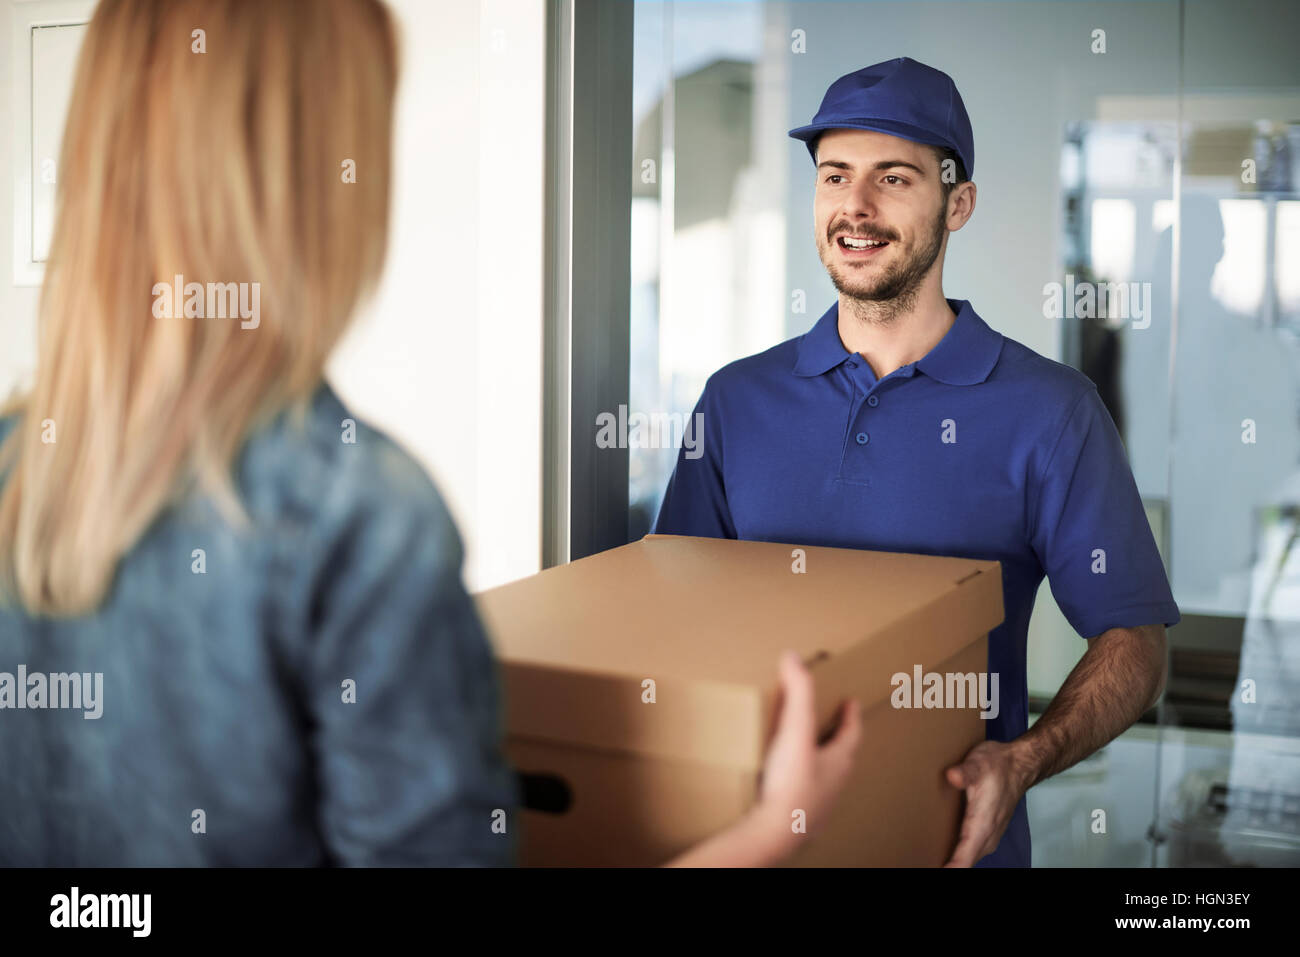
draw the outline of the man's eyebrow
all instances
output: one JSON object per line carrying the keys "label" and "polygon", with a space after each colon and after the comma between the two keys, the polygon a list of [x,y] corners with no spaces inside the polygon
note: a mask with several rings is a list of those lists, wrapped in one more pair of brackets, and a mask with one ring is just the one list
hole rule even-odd
{"label": "man's eyebrow", "polygon": [[[877,162],[871,168],[876,171],[882,171],[888,169],[901,167],[915,171],[918,175],[925,176],[925,171],[911,162],[899,159],[890,159]],[[823,167],[829,167],[851,171],[852,167],[848,162],[833,160],[825,160],[817,164],[819,170]]]}

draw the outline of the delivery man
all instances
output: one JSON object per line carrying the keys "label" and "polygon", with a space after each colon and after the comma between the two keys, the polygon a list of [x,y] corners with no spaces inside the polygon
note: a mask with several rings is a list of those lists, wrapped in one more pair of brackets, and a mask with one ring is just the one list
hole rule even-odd
{"label": "delivery man", "polygon": [[[946,773],[950,784],[965,791],[966,815],[949,866],[1028,866],[1032,856],[1025,798],[1028,788],[1088,756],[1127,728],[1158,699],[1164,685],[1165,627],[1180,619],[1119,435],[1089,378],[993,330],[967,301],[944,298],[941,275],[949,235],[966,224],[975,209],[972,130],[962,99],[948,75],[904,56],[851,73],[832,83],[812,123],[789,132],[806,143],[816,166],[813,235],[839,298],[806,334],[724,367],[709,378],[695,411],[703,414],[703,455],[679,457],[655,525],[655,532],[995,559],[1001,563],[1006,617],[989,638],[989,672],[999,673],[1003,699],[985,740]],[[1034,598],[1045,573],[1066,619],[1088,643],[1087,651],[1033,729],[1027,731],[1026,635]]]}

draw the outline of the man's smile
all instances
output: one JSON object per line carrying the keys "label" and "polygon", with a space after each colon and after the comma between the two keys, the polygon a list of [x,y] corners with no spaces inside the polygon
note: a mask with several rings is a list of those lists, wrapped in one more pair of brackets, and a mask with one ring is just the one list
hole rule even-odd
{"label": "man's smile", "polygon": [[853,236],[846,234],[841,234],[836,239],[835,243],[845,258],[852,260],[863,260],[871,258],[877,255],[891,243],[887,240]]}

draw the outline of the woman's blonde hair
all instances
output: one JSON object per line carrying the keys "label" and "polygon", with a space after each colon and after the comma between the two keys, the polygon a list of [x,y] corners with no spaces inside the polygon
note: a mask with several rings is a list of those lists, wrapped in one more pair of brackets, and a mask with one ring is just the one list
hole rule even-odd
{"label": "woman's blonde hair", "polygon": [[[302,408],[321,381],[325,360],[382,268],[387,227],[392,106],[397,74],[396,34],[388,10],[376,0],[101,0],[81,51],[60,157],[58,207],[39,310],[38,357],[33,388],[5,410],[18,424],[0,451],[0,592],[36,615],[79,615],[103,602],[119,561],[163,509],[185,489],[205,489],[236,522],[241,515],[231,476],[232,464],[251,429],[287,407]],[[184,299],[157,308],[178,276],[201,285],[236,283],[259,292],[257,320],[185,317]]]}

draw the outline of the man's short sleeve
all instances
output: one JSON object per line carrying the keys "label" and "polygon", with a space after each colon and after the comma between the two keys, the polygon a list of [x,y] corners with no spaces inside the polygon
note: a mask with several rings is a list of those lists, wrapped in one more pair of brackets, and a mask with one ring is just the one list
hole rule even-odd
{"label": "man's short sleeve", "polygon": [[1120,436],[1096,389],[1091,386],[1077,399],[1038,478],[1031,504],[1031,543],[1048,577],[1053,594],[1068,622],[1085,638],[1096,637],[1110,628],[1177,623],[1180,617]]}
{"label": "man's short sleeve", "polygon": [[727,502],[722,465],[722,432],[716,400],[716,381],[711,377],[691,416],[691,428],[698,441],[695,448],[691,450],[684,441],[653,528],[654,533],[735,539],[737,535]]}

